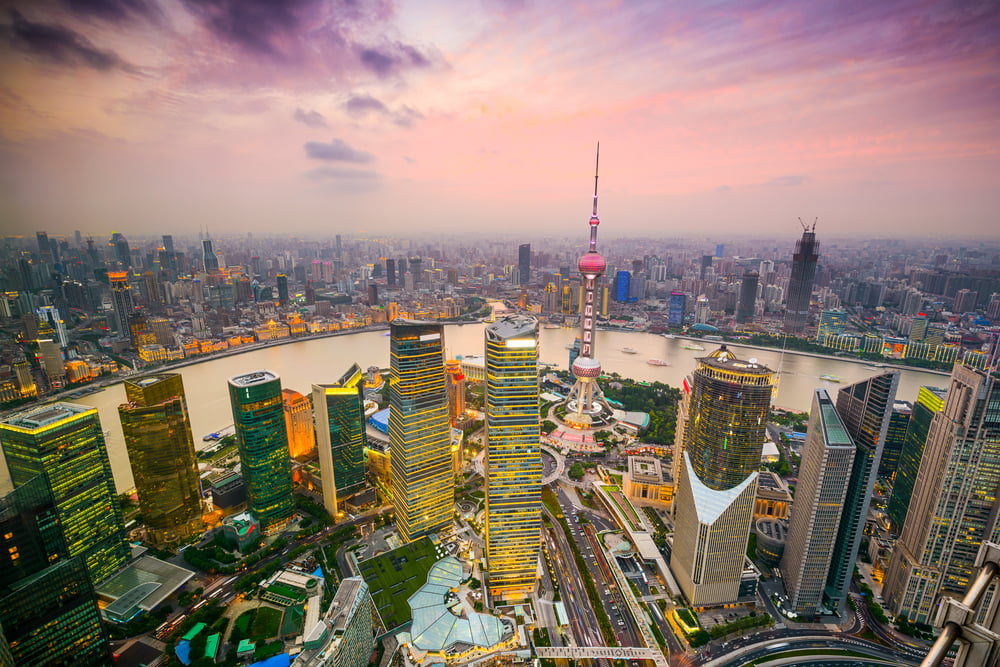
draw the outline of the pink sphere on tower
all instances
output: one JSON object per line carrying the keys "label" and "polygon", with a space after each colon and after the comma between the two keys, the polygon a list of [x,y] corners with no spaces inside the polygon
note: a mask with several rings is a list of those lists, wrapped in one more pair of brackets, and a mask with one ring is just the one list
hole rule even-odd
{"label": "pink sphere on tower", "polygon": [[587,277],[594,277],[602,275],[606,269],[606,260],[601,254],[592,250],[581,256],[578,265],[578,269],[581,274]]}

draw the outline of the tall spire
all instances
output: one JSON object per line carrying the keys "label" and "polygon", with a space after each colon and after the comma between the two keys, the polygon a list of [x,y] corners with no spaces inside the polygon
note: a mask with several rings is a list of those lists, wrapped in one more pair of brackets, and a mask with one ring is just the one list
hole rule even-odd
{"label": "tall spire", "polygon": [[598,183],[599,161],[599,140],[597,143],[597,153],[595,165],[595,187],[593,207],[593,211],[592,215],[595,217],[597,216],[598,194]]}

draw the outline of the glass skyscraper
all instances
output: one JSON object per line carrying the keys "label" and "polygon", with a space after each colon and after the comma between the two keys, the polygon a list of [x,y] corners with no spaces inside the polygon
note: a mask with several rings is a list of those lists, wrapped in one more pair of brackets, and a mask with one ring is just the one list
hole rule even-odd
{"label": "glass skyscraper", "polygon": [[886,513],[889,519],[890,530],[898,535],[902,528],[913,492],[923,452],[933,415],[943,409],[947,390],[934,387],[922,386],[918,391],[918,397],[913,406],[898,464]]}
{"label": "glass skyscraper", "polygon": [[279,531],[291,520],[294,509],[292,493],[292,478],[280,379],[277,374],[265,369],[232,377],[228,383],[234,422],[247,496],[248,508],[261,525],[262,532],[269,534]]}
{"label": "glass skyscraper", "polygon": [[804,229],[801,239],[796,242],[787,294],[784,327],[786,331],[795,333],[800,332],[805,328],[808,318],[811,295],[815,277],[818,257],[819,243],[815,235],[814,224],[813,229]]}
{"label": "glass skyscraper", "polygon": [[488,326],[485,333],[487,447],[484,468],[485,477],[487,583],[491,596],[510,600],[530,598],[536,582],[540,535],[540,517],[542,468],[539,439],[539,386],[537,366],[538,323],[534,317],[511,315]]}
{"label": "glass skyscraper", "polygon": [[912,415],[913,405],[906,401],[896,401],[893,406],[888,428],[884,442],[882,455],[878,471],[878,477],[893,483],[898,469],[901,452],[905,441],[909,423]]}
{"label": "glass skyscraper", "polygon": [[0,422],[0,440],[15,489],[43,474],[53,498],[68,556],[80,556],[85,563],[92,582],[97,584],[124,566],[129,555],[123,520],[101,426],[96,408],[60,402],[45,405],[12,415]]}
{"label": "glass skyscraper", "polygon": [[149,541],[160,547],[177,543],[199,533],[202,528],[202,503],[196,455],[181,374],[163,373],[123,381],[128,402],[119,406],[119,415],[137,492],[141,513]]}
{"label": "glass skyscraper", "polygon": [[338,511],[338,501],[345,499],[364,487],[365,480],[364,451],[367,444],[365,425],[363,386],[364,374],[358,364],[353,364],[335,384],[313,385],[313,409],[317,446],[321,470],[324,505],[329,513],[336,518]]}
{"label": "glass skyscraper", "polygon": [[392,489],[397,529],[405,543],[438,531],[450,524],[454,510],[454,490],[448,409],[444,367],[443,327],[439,324],[396,319],[391,323],[390,332],[389,434]]}
{"label": "glass skyscraper", "polygon": [[101,622],[96,598],[86,565],[81,557],[69,558],[59,523],[59,512],[44,473],[22,484],[0,501],[0,664],[13,666],[56,665],[108,665],[110,661],[108,642]]}

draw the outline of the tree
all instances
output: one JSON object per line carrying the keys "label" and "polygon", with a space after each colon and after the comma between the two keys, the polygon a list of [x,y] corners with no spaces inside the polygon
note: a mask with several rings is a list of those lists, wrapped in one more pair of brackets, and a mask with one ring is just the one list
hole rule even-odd
{"label": "tree", "polygon": [[574,462],[570,467],[567,474],[572,479],[576,481],[580,480],[584,477],[585,473],[585,469],[583,465],[579,462]]}

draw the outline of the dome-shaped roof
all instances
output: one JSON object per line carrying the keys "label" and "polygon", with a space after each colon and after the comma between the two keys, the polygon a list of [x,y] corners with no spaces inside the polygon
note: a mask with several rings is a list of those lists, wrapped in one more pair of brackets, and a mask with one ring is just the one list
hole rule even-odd
{"label": "dome-shaped roof", "polygon": [[589,251],[582,255],[578,263],[578,268],[581,274],[588,276],[598,276],[604,273],[606,269],[606,260],[601,254],[595,251]]}
{"label": "dome-shaped roof", "polygon": [[598,226],[600,223],[599,218],[595,215],[593,215],[588,223],[592,226]]}
{"label": "dome-shaped roof", "polygon": [[571,369],[575,377],[580,378],[595,378],[600,376],[602,369],[599,361],[590,357],[578,356],[574,361]]}

